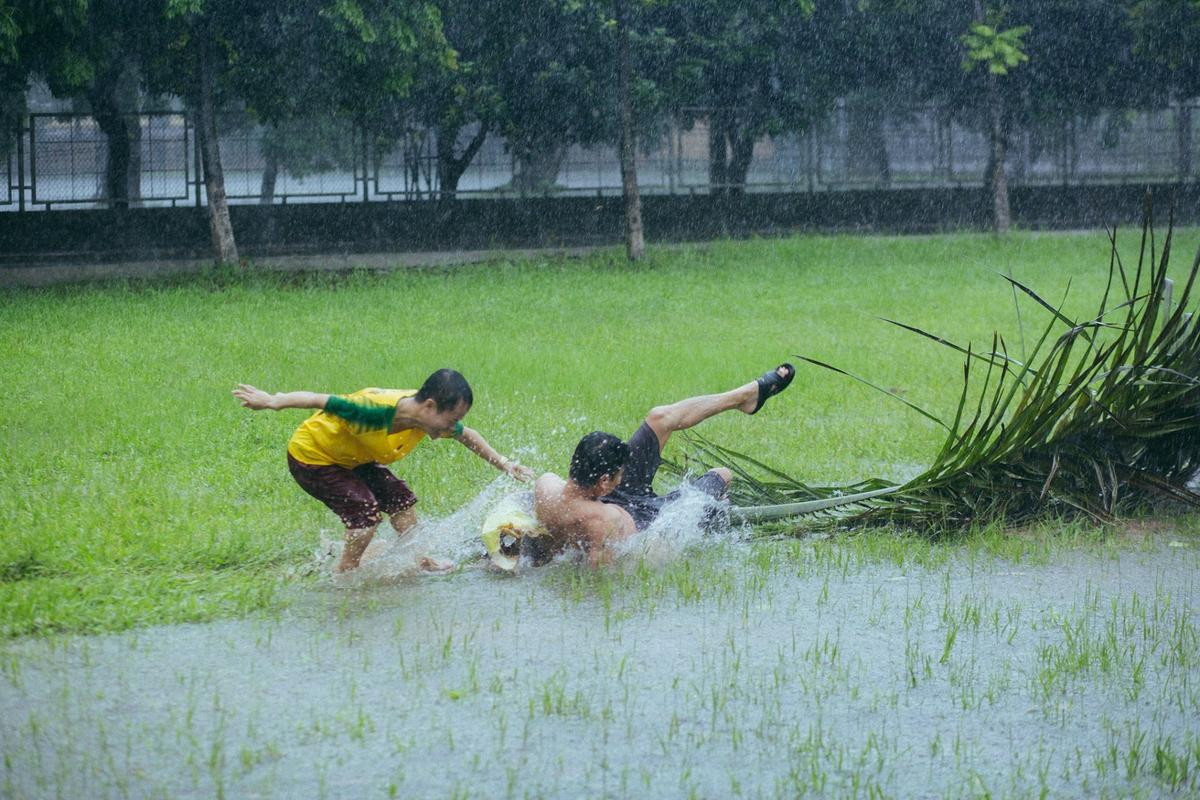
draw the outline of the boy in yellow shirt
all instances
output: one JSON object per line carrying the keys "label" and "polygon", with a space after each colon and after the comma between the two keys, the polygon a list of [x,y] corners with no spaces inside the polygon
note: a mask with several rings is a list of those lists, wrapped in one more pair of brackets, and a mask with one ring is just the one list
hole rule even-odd
{"label": "boy in yellow shirt", "polygon": [[[418,390],[363,389],[345,396],[307,392],[267,393],[242,383],[232,392],[242,405],[253,410],[295,408],[319,409],[297,428],[286,447],[289,471],[300,486],[339,515],[346,527],[346,545],[335,571],[342,572],[356,568],[381,519],[381,512],[388,514],[395,532],[402,536],[417,522],[413,507],[418,499],[406,483],[384,466],[405,457],[427,436],[432,438],[453,437],[489,464],[519,480],[531,480],[533,471],[498,454],[479,433],[461,424],[474,400],[466,379],[455,370],[441,369],[432,374]],[[437,569],[446,566],[430,559],[421,559],[424,569]]]}

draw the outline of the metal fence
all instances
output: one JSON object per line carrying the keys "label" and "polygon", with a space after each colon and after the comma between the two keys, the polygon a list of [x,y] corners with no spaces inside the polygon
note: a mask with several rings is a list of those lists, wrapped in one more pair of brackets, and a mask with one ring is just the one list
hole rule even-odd
{"label": "metal fence", "polygon": [[[110,199],[106,185],[108,140],[92,117],[79,115],[34,114],[29,117],[27,130],[28,176],[27,191],[30,206],[39,207],[67,204],[103,204]],[[126,120],[132,132],[130,165],[135,184],[128,187],[128,197],[136,202],[172,203],[185,202],[189,199],[193,170],[189,167],[190,131],[183,113],[131,114]]]}
{"label": "metal fence", "polygon": [[[438,179],[435,135],[431,130],[411,129],[385,136],[334,120],[311,121],[284,129],[262,127],[241,115],[222,118],[220,144],[228,197],[238,203],[354,202],[436,199],[444,193]],[[954,123],[936,109],[922,108],[885,114],[863,112],[842,103],[827,118],[804,133],[764,137],[755,143],[744,187],[753,192],[982,185],[989,157],[985,135]],[[1011,185],[1080,184],[1196,180],[1200,140],[1200,106],[1183,105],[1152,112],[1106,112],[1089,119],[1071,118],[1011,134],[1006,167]],[[25,211],[65,207],[105,207],[113,204],[108,178],[109,144],[94,118],[77,114],[35,114],[25,117],[3,162],[5,175],[0,210]],[[457,195],[501,197],[536,195],[620,194],[621,182],[615,146],[569,147],[521,161],[500,136],[488,136],[458,183]],[[166,111],[131,115],[127,194],[130,206],[203,205],[205,197],[193,121],[184,112]],[[647,194],[707,193],[717,188],[709,181],[709,129],[704,111],[692,109],[687,124],[668,120],[642,141],[637,164],[640,189]],[[458,143],[460,151],[475,131],[464,130]]]}

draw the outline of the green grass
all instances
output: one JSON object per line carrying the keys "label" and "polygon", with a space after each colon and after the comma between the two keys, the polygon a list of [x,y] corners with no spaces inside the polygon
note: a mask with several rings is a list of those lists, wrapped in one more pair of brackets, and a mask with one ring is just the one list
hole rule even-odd
{"label": "green grass", "polygon": [[[193,278],[0,293],[0,363],[7,401],[0,413],[0,520],[0,632],[10,635],[59,630],[108,630],[149,623],[206,619],[276,604],[292,567],[309,559],[321,528],[338,532],[337,519],[293,484],[284,466],[284,444],[303,412],[246,412],[228,394],[242,380],[269,390],[347,391],[370,385],[410,387],[439,366],[455,366],[470,378],[478,401],[467,421],[499,448],[538,469],[562,472],[578,436],[596,428],[629,434],[651,405],[741,384],[796,352],[829,361],[944,414],[957,400],[960,361],[952,352],[875,320],[877,316],[898,319],[961,341],[987,342],[1000,329],[1019,358],[1021,338],[1011,290],[995,273],[1007,272],[1055,300],[1072,283],[1066,312],[1092,310],[1107,278],[1108,242],[1099,234],[950,235],[922,237],[795,237],[654,250],[644,264],[629,267],[615,250],[580,259],[529,260],[433,271],[311,276],[214,274]],[[927,463],[943,438],[935,426],[871,390],[825,371],[803,367],[793,388],[754,419],[733,413],[705,424],[703,433],[814,483],[909,477]],[[397,467],[419,493],[423,513],[443,514],[466,502],[496,473],[455,443],[426,443]],[[1187,230],[1176,240],[1177,253],[1195,253],[1200,234]],[[1037,311],[1024,303],[1026,334],[1042,327]],[[1124,249],[1132,262],[1137,232],[1129,231]]]}

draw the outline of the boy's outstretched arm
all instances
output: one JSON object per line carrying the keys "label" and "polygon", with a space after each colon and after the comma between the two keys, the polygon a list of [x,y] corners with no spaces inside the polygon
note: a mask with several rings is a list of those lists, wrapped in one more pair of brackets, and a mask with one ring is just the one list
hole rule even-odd
{"label": "boy's outstretched arm", "polygon": [[454,438],[491,465],[520,481],[528,481],[534,479],[535,475],[533,470],[518,463],[502,456],[485,440],[483,436],[472,428],[464,427],[461,433]]}
{"label": "boy's outstretched arm", "polygon": [[317,408],[345,419],[357,430],[389,430],[396,414],[396,406],[356,402],[340,395],[306,392],[294,392],[269,394],[247,384],[241,384],[232,393],[244,406],[257,410],[267,408],[277,410],[287,408]]}
{"label": "boy's outstretched arm", "polygon": [[287,392],[271,394],[258,389],[252,385],[240,384],[232,392],[233,396],[245,407],[255,410],[271,409],[276,410],[288,408],[317,408],[324,409],[330,398],[329,394],[306,392]]}

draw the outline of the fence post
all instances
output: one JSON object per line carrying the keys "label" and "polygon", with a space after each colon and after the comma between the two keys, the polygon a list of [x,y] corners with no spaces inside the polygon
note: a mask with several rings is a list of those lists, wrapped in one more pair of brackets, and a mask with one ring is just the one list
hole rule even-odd
{"label": "fence post", "polygon": [[1162,307],[1161,314],[1162,325],[1165,327],[1171,315],[1171,311],[1173,296],[1173,291],[1174,281],[1168,278],[1164,278],[1160,294]]}
{"label": "fence post", "polygon": [[26,131],[22,125],[21,119],[19,116],[17,126],[17,179],[18,201],[18,211],[23,212],[26,210],[25,205],[25,163],[24,138]]}
{"label": "fence post", "polygon": [[195,204],[196,208],[202,208],[201,191],[203,177],[202,174],[202,160],[200,150],[200,144],[194,117],[190,114],[185,114],[185,120],[191,118],[192,122],[193,156],[193,165],[195,176]]}
{"label": "fence post", "polygon": [[[28,160],[28,172],[25,179],[30,190],[30,206],[36,206],[37,202],[37,153],[35,116],[31,114],[28,118],[29,124],[27,131],[29,148],[27,156]],[[49,210],[50,206],[46,204],[45,210]]]}
{"label": "fence post", "polygon": [[369,185],[370,167],[368,151],[367,130],[365,125],[360,125],[361,139],[361,152],[363,183],[362,198],[364,203],[369,202]]}

